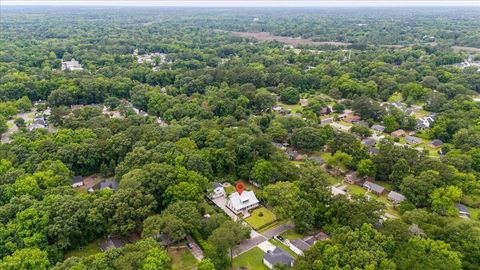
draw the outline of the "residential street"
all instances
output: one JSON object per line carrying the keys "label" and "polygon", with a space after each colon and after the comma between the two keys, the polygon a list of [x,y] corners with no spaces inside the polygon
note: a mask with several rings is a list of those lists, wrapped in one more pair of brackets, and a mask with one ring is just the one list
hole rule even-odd
{"label": "residential street", "polygon": [[235,257],[251,249],[264,242],[268,240],[269,239],[262,235],[259,235],[259,236],[245,240],[239,245],[235,248],[233,257]]}
{"label": "residential street", "polygon": [[264,236],[269,239],[275,236],[277,236],[290,229],[291,229],[295,228],[293,224],[283,224],[281,225],[263,233],[261,234]]}

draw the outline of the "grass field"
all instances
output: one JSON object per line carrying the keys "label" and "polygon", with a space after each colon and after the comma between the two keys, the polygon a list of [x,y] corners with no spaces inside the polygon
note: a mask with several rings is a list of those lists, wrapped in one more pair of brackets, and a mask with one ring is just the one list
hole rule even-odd
{"label": "grass field", "polygon": [[245,221],[251,226],[255,229],[256,229],[270,223],[275,222],[276,218],[275,214],[263,206],[252,211],[250,217],[246,218]]}
{"label": "grass field", "polygon": [[290,105],[280,102],[279,101],[277,105],[280,106],[286,110],[290,109],[291,111],[291,113],[301,113],[303,111],[303,107],[300,104]]}
{"label": "grass field", "polygon": [[194,269],[196,266],[198,262],[195,258],[187,248],[179,248],[181,249],[174,248],[170,248],[168,251],[170,257],[172,261],[171,262],[173,269]]}
{"label": "grass field", "polygon": [[234,192],[235,192],[235,187],[233,186],[228,186],[230,187],[226,187],[225,190],[226,194],[228,195]]}
{"label": "grass field", "polygon": [[240,255],[233,260],[233,268],[231,269],[237,269],[240,267],[244,267],[250,270],[268,270],[268,269],[263,263],[263,257],[265,253],[264,253],[260,248],[256,247]]}
{"label": "grass field", "polygon": [[346,184],[347,188],[347,192],[350,194],[364,195],[366,192],[366,190],[364,188],[357,185],[354,185]]}
{"label": "grass field", "polygon": [[283,238],[291,240],[299,239],[304,237],[305,236],[298,233],[293,229],[290,229],[280,235],[283,237]]}
{"label": "grass field", "polygon": [[468,207],[468,208],[470,212],[470,218],[473,220],[479,220],[480,216],[480,209],[478,208],[474,208]]}
{"label": "grass field", "polygon": [[103,252],[100,248],[100,240],[97,240],[83,247],[79,248],[75,250],[71,250],[66,253],[64,257],[67,258],[75,256],[78,257],[85,257],[99,253]]}

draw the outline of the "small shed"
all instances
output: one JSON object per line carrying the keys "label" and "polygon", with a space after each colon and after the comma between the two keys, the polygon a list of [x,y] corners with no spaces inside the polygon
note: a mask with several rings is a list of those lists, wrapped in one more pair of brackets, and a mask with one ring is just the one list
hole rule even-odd
{"label": "small shed", "polygon": [[358,184],[362,182],[362,179],[358,177],[357,173],[356,172],[352,172],[345,175],[344,181],[349,184]]}
{"label": "small shed", "polygon": [[430,147],[437,148],[443,145],[443,142],[441,140],[437,139],[433,140],[429,143],[429,145]]}

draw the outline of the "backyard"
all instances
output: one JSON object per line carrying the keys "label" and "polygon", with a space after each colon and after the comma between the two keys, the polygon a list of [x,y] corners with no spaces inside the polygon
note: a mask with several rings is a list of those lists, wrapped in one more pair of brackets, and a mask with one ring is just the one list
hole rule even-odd
{"label": "backyard", "polygon": [[92,242],[87,245],[83,247],[78,248],[74,250],[71,250],[66,253],[64,257],[65,259],[71,257],[75,256],[78,257],[85,257],[99,253],[103,252],[100,248],[100,240],[96,241]]}
{"label": "backyard", "polygon": [[299,239],[304,237],[305,236],[298,233],[293,229],[290,229],[280,235],[283,237],[283,238],[291,240]]}
{"label": "backyard", "polygon": [[176,248],[170,248],[168,251],[170,257],[172,261],[171,262],[173,269],[184,269],[186,270],[195,268],[197,264],[197,261],[190,251],[186,248],[178,248],[174,247]]}
{"label": "backyard", "polygon": [[268,269],[263,263],[263,257],[265,253],[264,253],[260,248],[256,247],[236,257],[233,261],[233,265],[232,269],[237,269],[241,267],[248,268],[246,269],[253,270],[268,270]]}
{"label": "backyard", "polygon": [[275,214],[266,208],[262,206],[250,212],[250,216],[244,220],[255,230],[260,229],[271,224],[275,222],[277,218],[276,218]]}

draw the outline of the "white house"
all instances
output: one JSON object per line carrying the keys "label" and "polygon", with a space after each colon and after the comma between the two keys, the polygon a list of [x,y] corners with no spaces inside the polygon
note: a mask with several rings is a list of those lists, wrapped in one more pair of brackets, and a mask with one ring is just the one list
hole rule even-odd
{"label": "white house", "polygon": [[208,196],[210,199],[214,199],[225,196],[225,190],[223,186],[220,183],[216,182],[214,183],[213,184],[213,189],[211,193],[210,192]]}
{"label": "white house", "polygon": [[259,202],[255,195],[253,191],[242,191],[241,195],[237,192],[232,193],[228,198],[226,206],[235,213],[238,214],[245,211],[255,208],[259,206]]}
{"label": "white house", "polygon": [[84,185],[84,184],[82,176],[75,176],[72,180],[72,184],[70,185],[74,188],[79,187]]}
{"label": "white house", "polygon": [[83,70],[83,68],[81,64],[77,61],[74,59],[70,60],[72,61],[62,61],[61,64],[61,70],[71,70],[69,71],[78,70]]}

